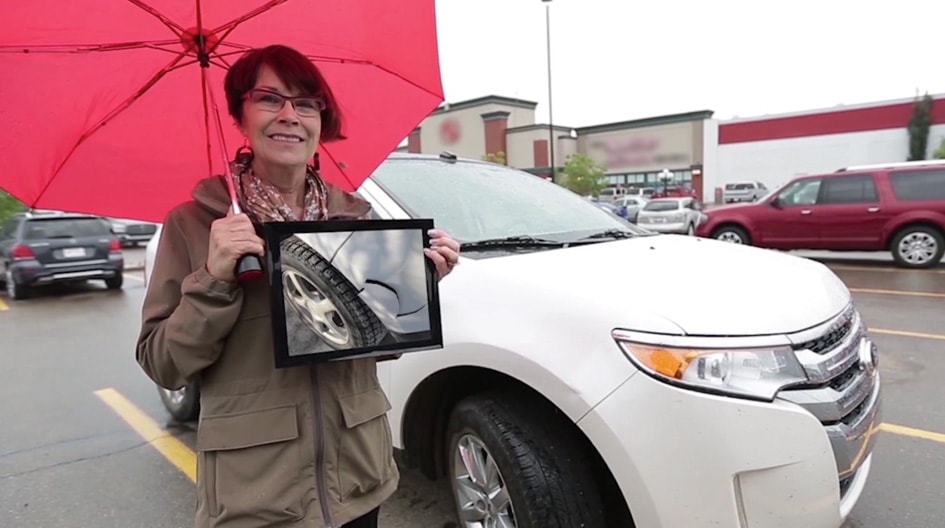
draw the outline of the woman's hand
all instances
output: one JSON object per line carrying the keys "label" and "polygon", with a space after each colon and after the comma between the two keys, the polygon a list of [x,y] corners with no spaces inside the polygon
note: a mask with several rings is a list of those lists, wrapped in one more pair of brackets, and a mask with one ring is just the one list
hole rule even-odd
{"label": "woman's hand", "polygon": [[425,254],[434,263],[440,279],[448,275],[459,262],[460,247],[458,242],[452,238],[449,234],[441,230],[433,229],[429,233],[431,239],[430,243],[431,247],[424,249]]}
{"label": "woman's hand", "polygon": [[246,254],[254,254],[262,258],[264,254],[264,242],[256,233],[254,226],[248,216],[244,214],[234,215],[230,211],[226,217],[215,220],[211,225],[207,262],[207,271],[218,280],[229,282],[236,282],[235,271],[239,258]]}

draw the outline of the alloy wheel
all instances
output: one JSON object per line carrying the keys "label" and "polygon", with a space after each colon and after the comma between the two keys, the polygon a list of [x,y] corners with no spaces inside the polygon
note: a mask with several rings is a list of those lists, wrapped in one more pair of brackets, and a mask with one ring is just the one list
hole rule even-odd
{"label": "alloy wheel", "polygon": [[914,232],[903,237],[898,246],[898,250],[899,254],[904,261],[913,265],[924,265],[934,258],[938,251],[938,242],[931,234],[923,232]]}
{"label": "alloy wheel", "polygon": [[517,527],[510,495],[504,479],[493,457],[481,439],[471,434],[465,434],[458,440],[453,457],[453,466],[452,470],[454,494],[462,526],[466,528],[513,528]]}
{"label": "alloy wheel", "polygon": [[286,269],[283,274],[286,299],[293,307],[302,319],[304,323],[324,339],[334,345],[340,347],[349,346],[351,339],[351,334],[344,319],[331,299],[317,286],[303,274],[293,269]]}

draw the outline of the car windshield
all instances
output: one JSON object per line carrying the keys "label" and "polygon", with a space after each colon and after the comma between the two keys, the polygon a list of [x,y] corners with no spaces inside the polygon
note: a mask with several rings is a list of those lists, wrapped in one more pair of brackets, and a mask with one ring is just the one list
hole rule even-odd
{"label": "car windshield", "polygon": [[412,216],[432,218],[437,226],[447,231],[461,243],[525,235],[563,241],[575,240],[605,230],[618,230],[635,235],[652,234],[602,209],[596,204],[567,189],[523,171],[484,162],[417,158],[393,158],[384,162],[371,177],[379,185]]}
{"label": "car windshield", "polygon": [[671,211],[679,209],[679,202],[674,200],[655,200],[647,203],[643,208],[644,211],[655,212]]}
{"label": "car windshield", "polygon": [[37,240],[55,238],[75,238],[105,236],[110,236],[110,226],[104,219],[92,217],[81,217],[77,218],[65,218],[31,219],[25,225],[24,238],[30,240]]}

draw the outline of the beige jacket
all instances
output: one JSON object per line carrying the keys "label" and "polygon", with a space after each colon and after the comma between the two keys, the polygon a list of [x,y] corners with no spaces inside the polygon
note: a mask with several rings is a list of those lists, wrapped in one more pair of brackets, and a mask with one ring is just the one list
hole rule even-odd
{"label": "beige jacket", "polygon": [[[375,359],[340,361],[309,367],[275,369],[266,279],[242,287],[213,279],[205,269],[211,221],[225,215],[230,203],[224,181],[215,177],[202,180],[193,191],[194,200],[175,208],[166,219],[144,304],[136,357],[146,374],[160,386],[175,390],[198,378],[201,384],[201,409],[197,434],[196,528],[338,527],[380,505],[395,491],[400,476],[393,459],[391,433],[387,417],[390,404],[378,381]],[[330,186],[328,200],[329,218],[361,218],[370,211],[370,203]]]}

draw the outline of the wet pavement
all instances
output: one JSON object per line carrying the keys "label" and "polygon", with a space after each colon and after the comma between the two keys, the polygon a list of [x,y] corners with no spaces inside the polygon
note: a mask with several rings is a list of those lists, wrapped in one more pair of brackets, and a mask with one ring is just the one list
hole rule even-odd
{"label": "wet pavement", "polygon": [[[133,356],[143,291],[140,272],[129,272],[124,291],[111,293],[99,285],[50,292],[35,299],[15,303],[0,295],[0,425],[0,527],[136,527],[165,528],[190,526],[194,506],[193,485],[189,477],[168,460],[95,392],[111,387],[159,427],[172,432],[186,448],[194,446],[194,432],[186,427],[170,426],[153,384],[143,375]],[[830,260],[829,264],[850,287],[882,353],[880,367],[885,383],[884,431],[877,441],[872,477],[846,528],[920,528],[945,526],[945,386],[942,382],[945,360],[945,267],[924,271],[897,270],[881,260],[868,261]],[[381,526],[388,528],[455,526],[446,485],[434,485],[412,472],[406,472],[399,493],[384,507]]]}

